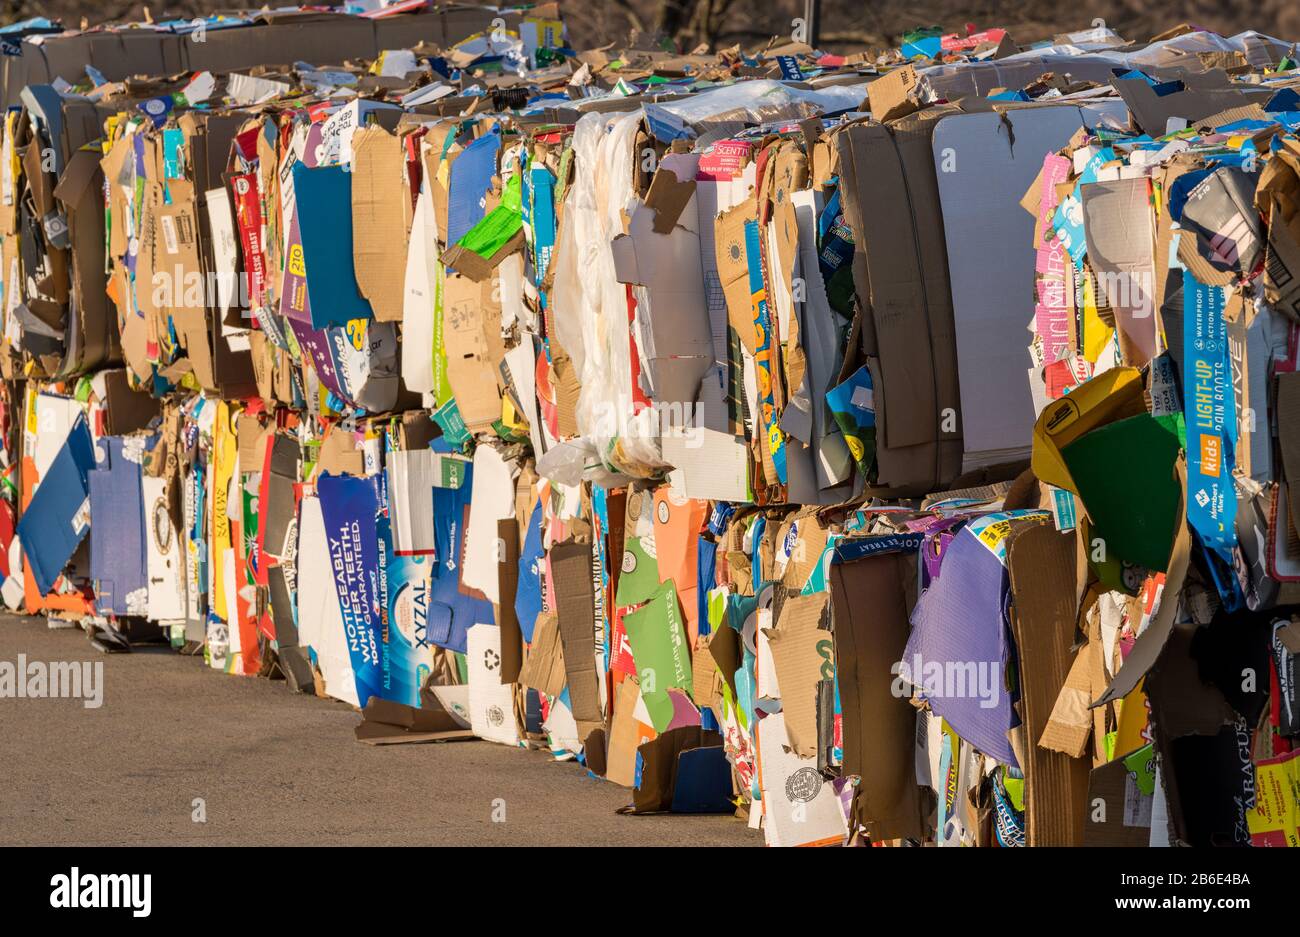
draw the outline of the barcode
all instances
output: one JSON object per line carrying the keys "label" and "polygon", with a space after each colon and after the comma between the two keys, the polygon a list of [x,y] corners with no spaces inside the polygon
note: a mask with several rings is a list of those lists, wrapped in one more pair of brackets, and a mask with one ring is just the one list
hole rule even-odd
{"label": "barcode", "polygon": [[168,254],[174,254],[178,253],[177,235],[174,219],[168,215],[163,215],[160,219],[162,229],[166,248]]}

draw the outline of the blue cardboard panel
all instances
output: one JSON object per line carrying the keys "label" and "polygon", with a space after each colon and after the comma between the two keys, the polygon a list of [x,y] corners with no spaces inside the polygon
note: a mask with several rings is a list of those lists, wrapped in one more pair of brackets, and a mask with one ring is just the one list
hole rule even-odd
{"label": "blue cardboard panel", "polygon": [[486,205],[485,197],[491,186],[491,180],[496,171],[496,156],[500,145],[497,134],[489,133],[475,140],[457,156],[451,166],[448,187],[448,244],[453,245],[484,217]]}
{"label": "blue cardboard panel", "polygon": [[140,464],[125,457],[124,450],[127,441],[122,437],[103,437],[98,442],[99,457],[96,468],[88,472],[91,516],[95,519],[90,533],[91,575],[95,581],[96,607],[101,613],[118,615],[145,614],[147,610],[147,549]]}
{"label": "blue cardboard panel", "polygon": [[312,327],[343,326],[353,319],[371,319],[373,315],[369,302],[361,295],[356,280],[353,262],[353,238],[351,196],[351,175],[342,165],[310,168],[299,161],[292,167],[299,229],[301,237]]}
{"label": "blue cardboard panel", "polygon": [[19,521],[17,528],[27,562],[32,570],[36,585],[42,594],[48,593],[90,528],[90,511],[88,475],[95,465],[90,432],[84,416],[77,419],[64,445],[41,480],[30,504]]}

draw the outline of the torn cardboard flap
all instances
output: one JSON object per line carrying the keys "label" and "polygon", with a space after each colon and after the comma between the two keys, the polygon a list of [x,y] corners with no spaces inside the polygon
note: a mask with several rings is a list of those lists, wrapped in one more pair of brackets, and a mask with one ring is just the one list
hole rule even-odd
{"label": "torn cardboard flap", "polygon": [[914,97],[918,84],[918,78],[914,65],[910,64],[897,68],[867,84],[869,110],[874,118],[881,123],[904,116],[917,110],[919,105]]}
{"label": "torn cardboard flap", "polygon": [[[699,160],[680,159],[682,154],[669,154],[660,162],[645,198],[645,208],[654,212],[653,230],[656,234],[665,235],[671,234],[695,193],[695,175]],[[694,219],[688,219],[688,227],[694,228]]]}
{"label": "torn cardboard flap", "polygon": [[1025,525],[1012,532],[1007,546],[1012,608],[1011,619],[1019,667],[1024,675],[1020,713],[1028,743],[1017,755],[1025,774],[1027,841],[1029,845],[1081,845],[1088,767],[1085,760],[1035,745],[1045,732],[1062,688],[1066,686],[1072,665],[1076,618],[1075,595],[1075,533],[1059,533],[1050,525]]}
{"label": "torn cardboard flap", "polygon": [[356,129],[353,134],[351,171],[352,183],[353,260],[360,292],[369,300],[376,319],[380,321],[401,321],[403,312],[405,263],[412,213],[412,208],[403,183],[405,171],[405,153],[402,139],[378,125]]}
{"label": "torn cardboard flap", "polygon": [[729,323],[751,355],[758,347],[754,324],[746,247],[745,222],[755,217],[757,212],[756,197],[751,195],[750,199],[721,214],[716,221],[714,231],[717,268],[725,299]]}
{"label": "torn cardboard flap", "polygon": [[791,597],[784,602],[776,628],[765,631],[777,674],[790,749],[801,757],[814,757],[817,753],[817,686],[820,680],[833,678],[835,665],[831,632],[820,627],[827,606],[828,594],[824,592]]}
{"label": "torn cardboard flap", "polygon": [[444,266],[455,271],[459,275],[480,283],[489,280],[507,257],[519,251],[525,244],[524,232],[521,228],[504,244],[489,257],[485,258],[474,251],[460,245],[453,246],[442,253],[440,260]]}
{"label": "torn cardboard flap", "polygon": [[544,611],[538,615],[534,627],[532,643],[529,647],[518,678],[519,683],[552,697],[558,697],[563,693],[566,683],[566,673],[557,615],[554,611]]}
{"label": "torn cardboard flap", "polygon": [[444,283],[443,312],[444,326],[442,334],[447,358],[447,375],[462,418],[471,432],[486,430],[501,417],[501,393],[497,376],[505,351],[500,329],[500,302],[490,280],[479,283],[450,273]]}
{"label": "torn cardboard flap", "polygon": [[[658,208],[649,201],[635,208],[628,222],[628,233],[615,238],[612,244],[615,277],[621,282],[640,286],[634,323],[639,345],[646,358],[648,379],[655,399],[669,403],[686,403],[696,401],[701,380],[713,363],[714,353],[700,253],[700,242],[692,180],[689,186],[663,184],[658,194]],[[666,154],[656,176],[669,173],[693,180],[699,157],[693,154]],[[678,212],[666,233],[660,233],[662,208]]]}
{"label": "torn cardboard flap", "polygon": [[603,722],[598,676],[595,665],[594,622],[595,613],[590,545],[570,541],[555,545],[551,551],[551,564],[554,583],[556,613],[572,713],[581,730],[582,723],[599,724]]}

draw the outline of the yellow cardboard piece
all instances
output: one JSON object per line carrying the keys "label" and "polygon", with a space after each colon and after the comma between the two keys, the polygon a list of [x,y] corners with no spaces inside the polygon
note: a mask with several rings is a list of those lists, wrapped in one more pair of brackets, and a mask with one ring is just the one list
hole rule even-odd
{"label": "yellow cardboard piece", "polygon": [[1141,376],[1138,368],[1118,367],[1101,373],[1045,407],[1034,426],[1031,464],[1035,476],[1042,481],[1078,494],[1077,488],[1061,456],[1061,449],[1094,429],[1112,422],[1146,412]]}

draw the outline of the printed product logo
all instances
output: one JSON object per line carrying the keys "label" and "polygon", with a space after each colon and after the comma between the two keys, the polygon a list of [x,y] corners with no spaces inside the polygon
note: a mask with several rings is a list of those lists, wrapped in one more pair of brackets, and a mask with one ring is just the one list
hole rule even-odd
{"label": "printed product logo", "polygon": [[806,804],[812,802],[820,792],[822,785],[822,777],[814,768],[804,767],[795,771],[786,781],[785,790],[787,799],[794,803]]}
{"label": "printed product logo", "polygon": [[160,553],[164,555],[169,553],[172,543],[172,528],[170,516],[164,499],[160,498],[154,504],[152,515],[155,539]]}
{"label": "printed product logo", "polygon": [[484,665],[490,671],[494,671],[498,669],[500,665],[500,658],[498,653],[494,649],[489,649],[484,652]]}
{"label": "printed product logo", "polygon": [[411,648],[428,647],[427,632],[429,592],[429,585],[427,579],[404,585],[393,602],[391,619],[398,632]]}
{"label": "printed product logo", "polygon": [[351,342],[352,346],[356,351],[360,351],[364,349],[366,344],[367,328],[367,321],[362,319],[352,319],[347,322],[346,327],[346,333]]}
{"label": "printed product logo", "polygon": [[1080,417],[1080,411],[1076,401],[1066,398],[1058,402],[1056,409],[1049,418],[1045,426],[1046,433],[1050,436],[1055,434],[1071,424]]}
{"label": "printed product logo", "polygon": [[1201,434],[1200,440],[1201,458],[1201,470],[1204,475],[1211,476],[1218,476],[1220,471],[1222,452],[1222,439],[1216,435]]}
{"label": "printed product logo", "polygon": [[622,571],[626,574],[630,574],[636,569],[637,563],[635,555],[630,551],[625,551],[621,565]]}
{"label": "printed product logo", "polygon": [[487,717],[490,724],[494,727],[501,727],[505,720],[503,711],[499,706],[491,705],[487,712]]}
{"label": "printed product logo", "polygon": [[296,591],[296,545],[298,541],[297,530],[298,523],[296,517],[290,520],[286,528],[285,547],[285,552],[280,558],[280,565],[284,571],[286,582],[290,590]]}
{"label": "printed product logo", "polygon": [[659,520],[661,524],[666,524],[669,519],[669,507],[667,501],[660,501],[657,508],[658,521]]}

